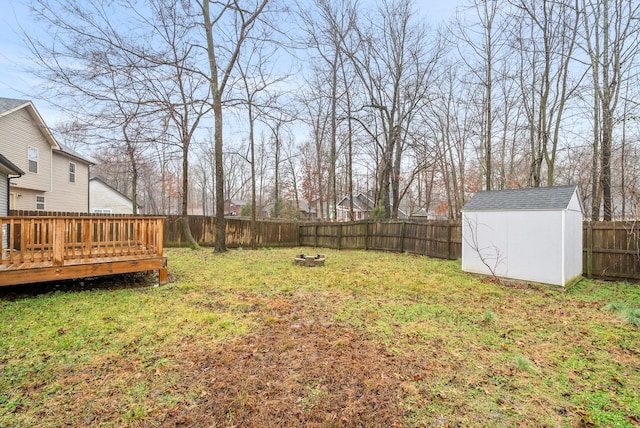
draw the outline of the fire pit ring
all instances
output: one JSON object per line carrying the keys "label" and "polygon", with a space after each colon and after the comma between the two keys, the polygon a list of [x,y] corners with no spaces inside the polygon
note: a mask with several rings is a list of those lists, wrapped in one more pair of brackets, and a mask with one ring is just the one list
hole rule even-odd
{"label": "fire pit ring", "polygon": [[316,256],[301,254],[295,256],[294,261],[296,265],[311,267],[318,266],[324,266],[325,258],[324,254],[317,254]]}

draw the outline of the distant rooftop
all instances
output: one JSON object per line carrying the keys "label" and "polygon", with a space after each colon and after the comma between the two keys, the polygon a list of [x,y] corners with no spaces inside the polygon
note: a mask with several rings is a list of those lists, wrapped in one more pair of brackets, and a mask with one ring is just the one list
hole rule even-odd
{"label": "distant rooftop", "polygon": [[463,207],[463,211],[495,211],[532,210],[559,210],[567,208],[577,187],[576,185],[545,187],[488,191],[476,193]]}

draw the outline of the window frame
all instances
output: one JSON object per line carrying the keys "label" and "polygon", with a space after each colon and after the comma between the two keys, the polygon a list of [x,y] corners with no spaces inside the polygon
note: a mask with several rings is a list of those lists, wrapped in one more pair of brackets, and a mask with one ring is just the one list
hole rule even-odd
{"label": "window frame", "polygon": [[[27,156],[28,172],[30,173],[39,174],[39,148],[32,146],[27,146]],[[35,159],[32,159],[32,154],[35,154]]]}
{"label": "window frame", "polygon": [[[44,211],[46,208],[46,200],[45,195],[35,195],[36,206],[36,210],[40,211]],[[39,200],[39,199],[41,199],[40,203]],[[39,207],[40,205],[41,207],[41,208]]]}
{"label": "window frame", "polygon": [[75,184],[76,182],[76,164],[73,162],[69,162],[69,182]]}

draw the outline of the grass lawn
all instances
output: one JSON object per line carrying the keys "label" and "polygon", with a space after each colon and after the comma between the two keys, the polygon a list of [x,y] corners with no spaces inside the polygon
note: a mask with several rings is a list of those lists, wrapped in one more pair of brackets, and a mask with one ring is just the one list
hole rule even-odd
{"label": "grass lawn", "polygon": [[496,284],[461,272],[460,263],[404,254],[322,250],[327,257],[326,266],[310,268],[293,265],[294,255],[316,249],[235,250],[216,256],[209,250],[168,249],[170,284],[159,287],[144,283],[125,288],[109,282],[42,294],[0,290],[0,427],[50,426],[308,426],[425,427],[468,426],[637,426],[640,422],[640,285],[584,280],[569,290],[520,284]]}

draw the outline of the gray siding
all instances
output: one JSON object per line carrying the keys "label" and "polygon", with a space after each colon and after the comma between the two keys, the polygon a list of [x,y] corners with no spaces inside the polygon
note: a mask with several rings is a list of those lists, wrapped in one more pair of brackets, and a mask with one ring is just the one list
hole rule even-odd
{"label": "gray siding", "polygon": [[8,190],[8,176],[0,170],[0,216],[6,216],[8,213],[8,203],[9,199]]}
{"label": "gray siding", "polygon": [[[8,176],[0,170],[0,216],[6,216],[8,213]],[[1,250],[7,248],[8,239],[6,235],[7,231],[6,225],[2,225],[2,241],[0,247]]]}

